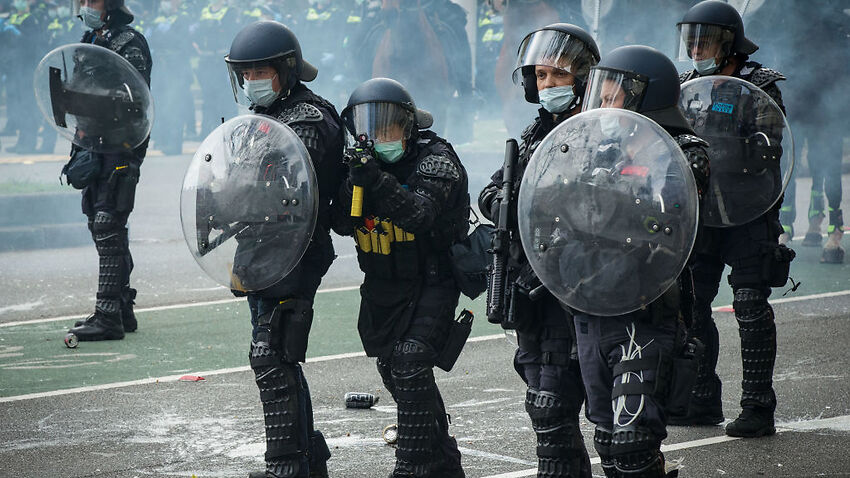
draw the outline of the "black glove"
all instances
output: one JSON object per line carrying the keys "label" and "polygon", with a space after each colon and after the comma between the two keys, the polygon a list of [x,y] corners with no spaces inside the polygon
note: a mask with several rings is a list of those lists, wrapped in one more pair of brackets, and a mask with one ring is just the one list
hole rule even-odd
{"label": "black glove", "polygon": [[351,184],[367,188],[374,186],[382,173],[375,159],[367,155],[361,155],[351,159],[349,163],[349,179]]}

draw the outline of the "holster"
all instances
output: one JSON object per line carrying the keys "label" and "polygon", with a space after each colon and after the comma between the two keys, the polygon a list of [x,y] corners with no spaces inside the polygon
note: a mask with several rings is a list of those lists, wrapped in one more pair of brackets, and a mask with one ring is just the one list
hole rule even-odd
{"label": "holster", "polygon": [[140,166],[128,161],[125,166],[113,170],[109,179],[109,183],[113,188],[114,200],[116,211],[120,213],[127,213],[133,211],[136,187],[139,180]]}
{"label": "holster", "polygon": [[688,410],[693,388],[697,377],[699,361],[705,352],[705,345],[695,337],[689,337],[684,344],[681,351],[674,356],[672,363],[672,371],[668,391],[666,395],[666,409],[668,414],[676,416],[685,416]]}
{"label": "holster", "polygon": [[772,287],[783,287],[787,282],[790,271],[790,264],[796,256],[795,251],[782,244],[770,244],[764,252],[763,273],[763,279]]}
{"label": "holster", "polygon": [[452,369],[458,358],[468,338],[471,331],[474,316],[471,311],[464,309],[460,314],[457,319],[452,322],[447,338],[443,347],[436,360],[435,365],[444,371],[448,372]]}
{"label": "holster", "polygon": [[309,334],[313,316],[312,301],[297,299],[288,299],[280,303],[273,311],[270,321],[272,330],[277,330],[276,335],[282,338],[278,349],[284,361],[292,363],[305,361]]}
{"label": "holster", "polygon": [[517,278],[509,284],[509,294],[507,298],[507,312],[501,325],[504,330],[523,330],[527,325],[527,318],[531,315],[530,310],[534,307],[533,302],[541,296],[533,296],[530,294],[542,284],[529,264],[526,264],[519,269]]}

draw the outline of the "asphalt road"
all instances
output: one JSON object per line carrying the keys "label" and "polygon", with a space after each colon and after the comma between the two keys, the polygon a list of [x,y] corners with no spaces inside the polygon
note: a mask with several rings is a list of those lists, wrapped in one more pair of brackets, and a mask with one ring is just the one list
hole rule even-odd
{"label": "asphalt road", "polygon": [[[263,439],[262,414],[252,373],[244,365],[235,369],[203,372],[195,368],[180,373],[205,375],[202,382],[180,382],[168,377],[26,397],[0,397],[0,462],[5,477],[238,477],[262,465]],[[727,439],[721,427],[670,427],[665,446],[667,458],[683,467],[680,476],[785,477],[847,476],[850,464],[850,396],[845,345],[850,342],[850,294],[818,299],[781,303],[776,306],[779,350],[776,373],[778,435],[772,437],[746,440]],[[512,347],[503,339],[483,336],[468,344],[453,372],[436,374],[452,420],[451,432],[457,437],[468,477],[517,477],[534,475],[534,437],[523,408],[524,387],[511,368]],[[372,359],[355,354],[314,358],[303,367],[311,386],[317,426],[324,431],[334,454],[329,464],[332,477],[384,477],[390,470],[394,451],[380,440],[381,429],[395,420],[392,400],[383,389]],[[723,349],[718,370],[724,382],[724,410],[728,420],[738,414],[740,359],[736,326],[732,314],[719,312],[718,321]],[[370,410],[345,410],[342,398],[347,391],[367,391],[380,396],[380,402]],[[582,430],[592,457],[592,426],[582,418]]]}

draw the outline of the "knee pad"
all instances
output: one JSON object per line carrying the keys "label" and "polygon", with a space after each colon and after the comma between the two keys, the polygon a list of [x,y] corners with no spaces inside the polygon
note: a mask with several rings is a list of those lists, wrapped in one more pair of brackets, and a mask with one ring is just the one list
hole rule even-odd
{"label": "knee pad", "polygon": [[422,368],[430,368],[434,366],[434,359],[435,355],[432,347],[423,341],[413,338],[406,338],[397,342],[393,350],[391,371],[394,378],[400,376],[408,375]]}
{"label": "knee pad", "polygon": [[597,426],[594,435],[594,447],[600,457],[601,465],[606,477],[616,476],[616,470],[611,448],[612,442],[612,435],[611,431]]}
{"label": "knee pad", "polygon": [[306,424],[303,418],[303,406],[300,387],[301,373],[298,364],[282,362],[280,356],[265,342],[251,342],[250,364],[255,374],[255,380],[259,389],[265,420],[266,441],[267,443],[266,462],[273,462],[280,458],[303,454],[306,450]]}
{"label": "knee pad", "polygon": [[97,251],[99,256],[123,256],[127,251],[127,232],[123,222],[111,213],[104,211],[97,211],[93,219],[90,223],[90,227]]}
{"label": "knee pad", "polygon": [[616,470],[624,477],[656,477],[663,476],[664,468],[663,457],[660,451],[661,440],[645,427],[631,426],[617,429],[612,433],[611,450]]}
{"label": "knee pad", "polygon": [[530,388],[527,391],[525,404],[527,412],[531,420],[533,429],[537,435],[538,441],[537,453],[539,457],[560,457],[577,456],[584,452],[584,444],[579,426],[579,410],[573,409],[568,406],[560,395],[550,392],[537,390]]}
{"label": "knee pad", "polygon": [[734,294],[733,307],[735,312],[735,316],[741,329],[741,334],[742,340],[750,339],[749,335],[769,330],[774,328],[774,324],[773,311],[767,301],[767,296],[761,290],[749,288],[741,288],[736,290]]}

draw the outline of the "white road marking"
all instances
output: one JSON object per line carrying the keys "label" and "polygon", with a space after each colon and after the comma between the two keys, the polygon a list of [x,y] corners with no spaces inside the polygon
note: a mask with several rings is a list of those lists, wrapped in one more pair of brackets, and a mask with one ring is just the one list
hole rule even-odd
{"label": "white road marking", "polygon": [[[711,445],[741,439],[739,438],[724,436],[711,437],[703,439],[695,440],[667,445],[661,447],[662,451],[667,452]],[[500,474],[487,476],[483,478],[519,478],[537,475],[537,468],[529,468],[531,469],[522,470]],[[591,464],[599,464],[600,460],[597,456],[590,460]]]}
{"label": "white road marking", "polygon": [[[153,312],[167,310],[225,304],[240,302],[244,302],[245,298],[231,298],[211,301],[168,305],[143,308],[136,308],[134,312]],[[82,319],[87,317],[87,315],[68,315],[58,317],[20,321],[0,323],[0,328],[7,327],[45,323],[60,321],[66,321]],[[328,293],[349,291],[359,289],[359,286],[347,286],[345,287],[322,289],[316,293]]]}
{"label": "white road marking", "polygon": [[[48,397],[66,395],[91,391],[112,389],[145,384],[177,381],[183,374],[153,378],[119,382],[83,387],[5,397],[0,397],[0,403],[20,401]],[[775,300],[771,303],[780,303],[850,295],[850,290],[841,291]],[[138,309],[139,312],[146,311],[160,310],[235,302],[243,299],[237,298],[224,300],[178,305],[163,306],[145,309]],[[306,363],[320,362],[366,356],[364,352],[354,352],[341,354],[308,358]],[[250,371],[250,366],[236,367],[195,373],[195,375],[206,376],[212,376],[230,373]],[[0,324],[0,327],[33,323],[49,322],[59,320],[67,320],[75,316],[13,323]],[[477,342],[504,338],[504,333],[469,338],[468,342]],[[360,286],[352,286],[320,290],[319,293],[337,292],[358,289]],[[514,475],[507,475],[503,477],[499,474],[499,478],[508,478]],[[515,475],[519,476],[530,476],[528,475]]]}
{"label": "white road marking", "polygon": [[[476,456],[479,457],[492,459],[494,460],[530,466],[534,464],[533,462],[508,456],[487,452],[458,446],[458,450],[464,455]],[[534,471],[536,475],[536,467]]]}
{"label": "white road marking", "polygon": [[[837,297],[850,295],[850,290],[844,290],[840,291],[816,294],[801,296],[794,296],[785,298],[773,299],[769,299],[769,303],[773,305],[787,303],[810,300],[815,300],[825,298]],[[732,304],[723,306],[713,307],[712,311],[716,312],[724,309],[728,309],[732,308]]]}

